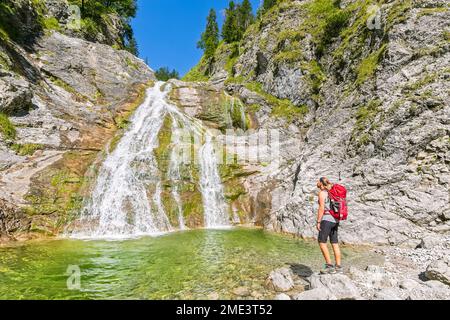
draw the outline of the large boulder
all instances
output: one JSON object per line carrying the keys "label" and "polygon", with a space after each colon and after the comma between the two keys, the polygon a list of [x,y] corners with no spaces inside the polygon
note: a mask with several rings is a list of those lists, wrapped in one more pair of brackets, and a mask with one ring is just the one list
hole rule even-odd
{"label": "large boulder", "polygon": [[350,278],[345,275],[340,274],[330,275],[322,275],[314,274],[309,279],[311,290],[305,291],[301,293],[294,295],[292,299],[299,300],[357,300],[362,299],[361,294],[359,290]]}
{"label": "large boulder", "polygon": [[21,77],[14,76],[9,74],[4,74],[4,77],[0,72],[0,112],[7,114],[14,114],[26,111],[32,106],[32,100],[33,94],[31,90],[30,84],[26,80]]}
{"label": "large boulder", "polygon": [[449,286],[450,286],[450,261],[449,257],[444,259],[438,260],[433,262],[428,266],[426,271],[425,274],[426,278],[430,280],[436,280],[441,282]]}
{"label": "large boulder", "polygon": [[353,300],[360,299],[361,295],[359,290],[353,282],[348,276],[341,274],[336,274],[334,275],[312,275],[310,278],[310,285],[312,290],[317,289],[324,291],[328,291],[332,296],[338,300]]}
{"label": "large boulder", "polygon": [[294,288],[295,283],[294,282],[293,277],[293,273],[290,269],[285,267],[286,268],[282,268],[272,271],[269,276],[266,282],[266,285],[271,289],[280,292],[286,292]]}

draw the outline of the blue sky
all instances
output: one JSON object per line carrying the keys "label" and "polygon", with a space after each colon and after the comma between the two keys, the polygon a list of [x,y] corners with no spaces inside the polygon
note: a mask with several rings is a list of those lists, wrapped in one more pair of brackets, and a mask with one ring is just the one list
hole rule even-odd
{"label": "blue sky", "polygon": [[[138,0],[138,10],[136,18],[132,20],[132,24],[138,44],[141,59],[148,58],[149,65],[154,69],[165,66],[179,71],[180,75],[184,75],[192,66],[196,65],[202,55],[202,51],[196,48],[196,44],[205,28],[207,16],[210,8],[215,8],[218,15],[218,21],[221,26],[223,22],[223,10],[228,6],[229,0]],[[261,1],[260,0],[251,0],[255,12]]]}

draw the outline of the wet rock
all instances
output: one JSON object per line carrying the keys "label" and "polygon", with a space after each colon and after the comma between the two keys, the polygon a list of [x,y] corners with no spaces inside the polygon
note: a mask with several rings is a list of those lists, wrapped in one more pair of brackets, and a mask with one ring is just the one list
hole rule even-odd
{"label": "wet rock", "polygon": [[436,280],[441,282],[449,286],[450,286],[450,260],[447,256],[447,258],[435,261],[430,264],[427,268],[425,275],[429,280]]}
{"label": "wet rock", "polygon": [[289,268],[281,268],[271,272],[267,280],[266,279],[266,284],[269,289],[274,290],[280,292],[286,292],[290,290],[294,287],[293,273],[292,272]]}

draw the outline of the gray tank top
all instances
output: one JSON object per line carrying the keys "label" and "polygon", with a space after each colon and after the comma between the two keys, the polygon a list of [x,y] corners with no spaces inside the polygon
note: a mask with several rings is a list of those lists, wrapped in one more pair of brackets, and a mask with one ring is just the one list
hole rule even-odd
{"label": "gray tank top", "polygon": [[338,223],[339,221],[335,219],[332,215],[328,213],[330,209],[330,205],[329,201],[328,192],[324,191],[320,191],[323,192],[326,194],[325,201],[325,212],[322,218],[322,221],[328,221],[334,223]]}

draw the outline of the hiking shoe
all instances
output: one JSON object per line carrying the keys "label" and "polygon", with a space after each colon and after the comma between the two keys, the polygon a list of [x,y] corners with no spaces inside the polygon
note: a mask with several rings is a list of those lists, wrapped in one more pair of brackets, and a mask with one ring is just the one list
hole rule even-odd
{"label": "hiking shoe", "polygon": [[324,270],[323,268],[320,272],[320,274],[335,274],[336,272],[334,265],[332,265],[326,264]]}
{"label": "hiking shoe", "polygon": [[335,272],[339,274],[343,274],[344,272],[344,268],[341,266],[335,266]]}

